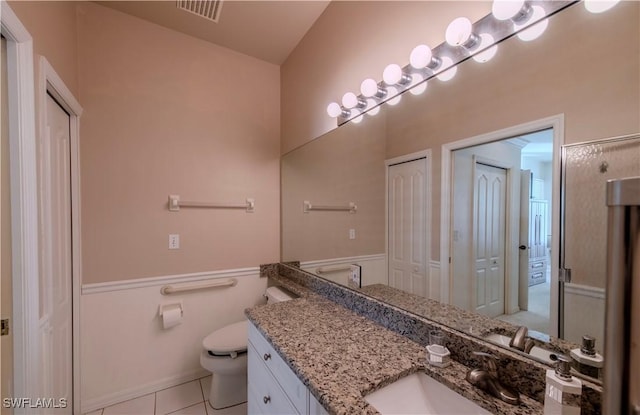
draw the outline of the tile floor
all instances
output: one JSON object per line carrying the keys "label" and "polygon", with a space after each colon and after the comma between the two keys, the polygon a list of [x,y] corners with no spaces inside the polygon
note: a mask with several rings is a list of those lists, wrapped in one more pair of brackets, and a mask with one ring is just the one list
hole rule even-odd
{"label": "tile floor", "polygon": [[211,376],[199,379],[117,404],[85,414],[86,415],[208,415],[247,415],[247,403],[222,410],[215,410],[209,405],[208,398]]}

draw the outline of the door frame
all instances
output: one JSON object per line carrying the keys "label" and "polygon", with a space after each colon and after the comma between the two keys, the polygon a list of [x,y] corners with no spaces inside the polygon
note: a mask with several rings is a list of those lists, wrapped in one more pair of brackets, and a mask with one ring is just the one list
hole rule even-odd
{"label": "door frame", "polygon": [[[514,200],[511,187],[513,176],[513,171],[515,167],[511,164],[481,156],[473,155],[472,158],[473,167],[472,172],[472,198],[474,205],[471,210],[472,216],[471,220],[472,228],[472,241],[470,251],[470,258],[472,259],[476,257],[475,241],[476,235],[475,219],[477,216],[475,200],[476,194],[477,169],[477,164],[480,164],[505,170],[506,181],[505,184],[505,218],[504,241],[505,246],[504,251],[504,266],[503,271],[504,277],[503,288],[503,312],[510,309],[512,305],[510,296],[511,280],[508,276],[508,271],[513,265],[511,259],[513,252],[514,241],[510,238],[512,229],[509,214],[513,206]],[[471,261],[469,270],[472,284],[471,287],[472,297],[471,304],[472,310],[474,313],[477,306],[476,293],[477,292],[476,279],[475,264]],[[518,239],[514,244],[520,244]]]}
{"label": "door frame", "polygon": [[[80,160],[79,141],[80,119],[83,109],[52,66],[43,55],[39,59],[38,100],[41,110],[39,114],[40,137],[39,148],[42,150],[46,132],[46,101],[49,93],[63,109],[69,114],[70,124],[70,145],[71,215],[72,277],[72,337],[73,385],[72,389],[73,401],[73,408],[79,410],[80,405],[80,303],[82,272],[81,260],[80,181]],[[43,273],[49,269],[50,265],[47,260],[47,253],[52,252],[53,240],[48,238],[48,231],[52,226],[49,215],[41,215],[42,238],[41,245],[42,258],[40,265]],[[45,181],[41,179],[40,184],[41,203],[43,207],[42,212],[48,204],[50,193],[44,186]],[[43,382],[53,381],[50,379],[43,379]],[[48,390],[45,382],[44,391]],[[40,151],[41,157],[45,153]]]}
{"label": "door frame", "polygon": [[431,268],[431,236],[432,201],[431,196],[432,182],[431,162],[432,152],[430,148],[425,150],[403,155],[385,160],[385,262],[385,266],[388,275],[389,263],[389,172],[390,166],[421,159],[424,159],[425,179],[425,251],[426,249],[425,258],[428,262],[426,265],[426,272],[427,284],[425,284],[429,291],[429,298],[433,298],[433,291],[439,289],[439,287],[433,287],[435,281],[432,281]]}
{"label": "door frame", "polygon": [[560,170],[561,147],[564,143],[564,114],[559,114],[509,127],[499,130],[444,144],[441,151],[441,199],[440,248],[441,286],[441,302],[450,304],[451,282],[450,270],[451,214],[451,182],[452,178],[451,169],[452,152],[458,149],[510,138],[546,129],[553,128],[552,195],[552,239],[551,268],[550,335],[557,336],[558,332],[559,315],[558,310],[559,288],[558,284],[559,252],[560,186],[561,168]]}
{"label": "door frame", "polygon": [[[13,394],[19,397],[39,397],[40,369],[38,362],[39,353],[38,324],[39,305],[38,220],[37,166],[35,120],[33,41],[31,36],[10,7],[5,1],[0,1],[1,33],[7,40],[7,67],[8,75],[10,164],[11,198],[13,309]],[[16,414],[26,413],[26,408],[14,408]]]}

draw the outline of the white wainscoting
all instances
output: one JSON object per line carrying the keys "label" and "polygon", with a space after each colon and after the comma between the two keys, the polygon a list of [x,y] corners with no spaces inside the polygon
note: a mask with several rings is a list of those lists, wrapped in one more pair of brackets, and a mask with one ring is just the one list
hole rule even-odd
{"label": "white wainscoting", "polygon": [[566,340],[580,344],[582,340],[582,336],[586,334],[596,337],[596,349],[601,353],[604,344],[605,294],[605,289],[601,288],[577,284],[567,283],[564,290],[565,306],[565,338]]}
{"label": "white wainscoting", "polygon": [[[388,284],[386,258],[386,254],[382,254],[358,256],[301,262],[300,268],[304,270],[319,275],[316,269],[324,267],[345,266],[356,264],[362,266],[362,286],[377,284]],[[342,285],[347,285],[348,280],[349,270],[332,272],[320,274],[325,278]]]}
{"label": "white wainscoting", "polygon": [[[166,276],[110,283],[92,284],[82,286],[80,323],[81,349],[81,412],[87,412],[198,378],[207,374],[201,367],[199,361],[202,339],[211,332],[225,325],[245,319],[244,309],[265,301],[263,297],[268,279],[259,277],[259,268],[242,269],[183,275]],[[163,285],[199,281],[212,281],[219,278],[237,278],[236,287],[216,288],[171,295],[160,295],[160,289]],[[182,324],[165,330],[158,315],[159,304],[182,302],[184,311]]]}

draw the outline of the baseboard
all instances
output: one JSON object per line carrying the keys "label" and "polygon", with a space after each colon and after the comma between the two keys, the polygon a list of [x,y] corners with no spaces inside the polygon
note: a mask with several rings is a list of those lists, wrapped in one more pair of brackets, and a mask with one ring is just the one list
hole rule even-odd
{"label": "baseboard", "polygon": [[81,402],[81,413],[85,413],[93,411],[122,402],[129,400],[188,382],[204,377],[211,374],[203,369],[199,369],[172,376],[149,383],[115,393],[106,395],[101,397],[87,400]]}

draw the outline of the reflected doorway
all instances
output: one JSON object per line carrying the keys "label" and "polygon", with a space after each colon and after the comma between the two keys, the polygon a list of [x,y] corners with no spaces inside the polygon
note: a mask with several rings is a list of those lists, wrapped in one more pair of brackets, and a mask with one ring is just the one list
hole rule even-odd
{"label": "reflected doorway", "polygon": [[[449,300],[454,305],[514,324],[527,326],[531,330],[555,335],[559,323],[551,316],[557,316],[557,301],[552,301],[559,291],[553,289],[554,274],[552,270],[553,224],[553,208],[554,170],[554,128],[533,128],[526,133],[499,136],[465,140],[450,151],[450,213],[448,249],[449,253]],[[485,184],[489,185],[504,181],[505,193],[502,197],[499,192],[487,193],[480,204],[478,179],[487,175],[479,173],[478,164],[500,169],[506,173]],[[504,261],[489,261],[488,253],[498,252],[503,245]],[[505,218],[502,229],[499,221],[491,222],[490,218],[499,218],[503,211]],[[488,267],[476,267],[480,260],[487,262]],[[505,201],[497,203],[500,195]],[[501,306],[492,308],[491,303]],[[462,146],[465,141],[471,145]]]}

